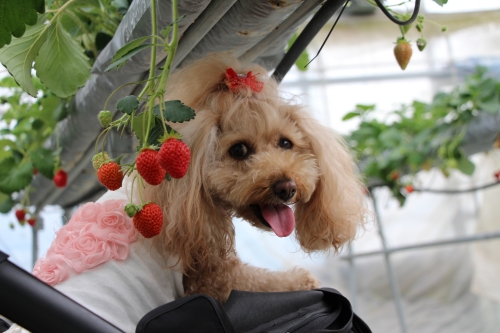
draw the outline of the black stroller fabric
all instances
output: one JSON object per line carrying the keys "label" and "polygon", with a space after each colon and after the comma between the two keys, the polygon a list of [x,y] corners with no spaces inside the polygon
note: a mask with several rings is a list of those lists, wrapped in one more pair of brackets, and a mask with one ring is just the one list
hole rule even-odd
{"label": "black stroller fabric", "polygon": [[196,295],[185,297],[164,305],[151,311],[142,318],[137,326],[136,333],[158,333],[167,331],[171,333],[206,333],[284,333],[288,332],[303,333],[371,333],[369,327],[353,312],[349,301],[336,290],[328,288],[316,289],[318,290],[267,293],[232,291],[225,306],[209,296],[203,295]]}
{"label": "black stroller fabric", "polygon": [[0,319],[0,332],[4,332],[8,330],[10,327],[10,325],[5,321],[1,318]]}

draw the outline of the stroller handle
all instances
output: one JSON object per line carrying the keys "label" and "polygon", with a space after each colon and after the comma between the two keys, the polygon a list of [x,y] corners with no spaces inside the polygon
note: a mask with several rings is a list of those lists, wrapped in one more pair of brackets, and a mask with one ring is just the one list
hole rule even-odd
{"label": "stroller handle", "polygon": [[8,255],[0,251],[0,314],[34,333],[41,332],[64,333],[70,332],[75,333],[91,332],[96,333],[124,333],[124,332],[84,307],[9,261]]}

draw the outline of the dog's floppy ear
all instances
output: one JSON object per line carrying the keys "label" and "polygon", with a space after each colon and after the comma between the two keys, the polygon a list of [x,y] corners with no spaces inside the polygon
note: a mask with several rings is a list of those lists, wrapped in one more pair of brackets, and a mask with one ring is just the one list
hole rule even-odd
{"label": "dog's floppy ear", "polygon": [[366,211],[363,194],[363,186],[358,178],[357,171],[345,142],[342,137],[319,123],[300,109],[295,115],[297,125],[303,132],[310,144],[310,148],[317,159],[320,175],[316,188],[310,200],[305,203],[297,203],[295,209],[297,237],[302,248],[306,251],[327,250],[333,246],[336,251],[346,242],[351,241],[356,234],[357,226],[363,223]]}
{"label": "dog's floppy ear", "polygon": [[195,119],[189,122],[182,128],[183,138],[190,148],[191,152],[191,159],[188,172],[184,178],[165,181],[159,186],[149,186],[145,193],[147,199],[156,202],[162,207],[164,215],[164,224],[162,232],[155,240],[158,247],[178,256],[182,263],[185,272],[200,266],[207,260],[207,256],[215,253],[223,258],[232,248],[232,238],[234,231],[231,223],[227,224],[220,218],[221,210],[215,206],[206,190],[206,172],[212,163],[216,146],[217,123],[215,115],[207,111],[198,113]]}

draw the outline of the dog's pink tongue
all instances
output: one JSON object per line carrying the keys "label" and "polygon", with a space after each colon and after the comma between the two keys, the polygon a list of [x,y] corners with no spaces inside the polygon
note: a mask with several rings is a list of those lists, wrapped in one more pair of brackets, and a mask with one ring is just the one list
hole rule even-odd
{"label": "dog's pink tongue", "polygon": [[281,237],[285,237],[290,235],[294,231],[295,220],[293,212],[291,208],[285,205],[268,206],[260,205],[261,211],[264,218],[269,224],[277,236]]}

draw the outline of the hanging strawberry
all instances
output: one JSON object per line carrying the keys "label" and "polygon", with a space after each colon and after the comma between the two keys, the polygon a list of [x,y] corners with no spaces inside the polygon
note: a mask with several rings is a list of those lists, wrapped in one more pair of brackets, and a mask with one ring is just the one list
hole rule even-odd
{"label": "hanging strawberry", "polygon": [[174,137],[169,138],[163,143],[157,156],[159,164],[163,167],[170,176],[177,179],[181,178],[185,176],[188,170],[190,159],[190,149],[184,142]]}
{"label": "hanging strawberry", "polygon": [[399,37],[397,41],[396,45],[394,49],[394,54],[399,65],[402,70],[405,70],[411,58],[412,54],[412,50],[411,46],[407,40],[403,37]]}

